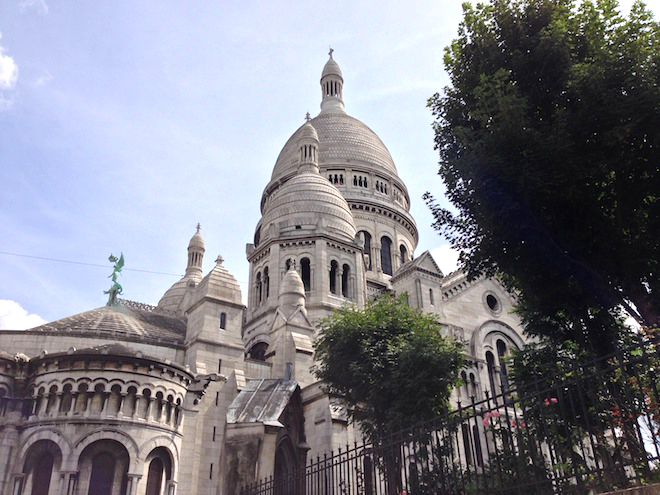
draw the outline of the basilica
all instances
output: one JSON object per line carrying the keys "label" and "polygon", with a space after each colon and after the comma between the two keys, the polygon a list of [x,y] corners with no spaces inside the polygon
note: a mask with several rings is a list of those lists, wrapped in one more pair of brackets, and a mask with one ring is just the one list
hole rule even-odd
{"label": "basilica", "polygon": [[515,300],[497,281],[485,278],[470,280],[460,271],[444,275],[428,252],[416,253],[418,231],[410,210],[409,193],[386,146],[368,126],[346,113],[343,97],[344,77],[331,52],[320,76],[321,110],[314,118],[309,115],[283,146],[260,200],[261,218],[245,251],[250,269],[246,307],[237,281],[218,258],[208,274],[201,269],[206,248],[199,224],[186,249],[182,241],[182,264],[187,260],[185,275],[165,291],[157,306],[117,299],[107,305],[24,331],[0,331],[0,495],[113,495],[236,494],[241,486],[266,477],[285,473],[357,439],[360,430],[349,424],[340,398],[328,396],[311,372],[318,321],[343,305],[363,306],[367,300],[386,294],[406,294],[409,305],[437,316],[447,335],[464,342],[468,359],[455,400],[497,392],[506,377],[505,355],[524,344],[519,320],[510,312]]}

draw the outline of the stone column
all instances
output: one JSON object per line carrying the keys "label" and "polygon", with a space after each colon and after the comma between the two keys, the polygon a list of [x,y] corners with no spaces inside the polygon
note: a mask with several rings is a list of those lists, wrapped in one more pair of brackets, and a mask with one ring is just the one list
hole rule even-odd
{"label": "stone column", "polygon": [[137,474],[128,474],[127,477],[128,478],[127,483],[126,495],[136,495],[138,487],[139,482],[142,476]]}
{"label": "stone column", "polygon": [[343,265],[338,264],[337,277],[337,281],[336,285],[337,289],[337,295],[341,297],[343,297]]}
{"label": "stone column", "polygon": [[46,413],[50,394],[46,393],[42,396],[40,405],[39,410],[37,413],[38,417],[43,417]]}
{"label": "stone column", "polygon": [[125,392],[121,392],[119,395],[118,404],[118,408],[116,416],[118,418],[123,416],[122,410],[125,398],[127,394]]}
{"label": "stone column", "polygon": [[21,473],[19,474],[15,474],[13,480],[13,486],[12,495],[23,495],[23,491],[25,480],[25,474]]}
{"label": "stone column", "polygon": [[135,405],[132,417],[133,420],[136,420],[138,418],[139,414],[140,402],[144,395],[137,393],[135,395]]}
{"label": "stone column", "polygon": [[61,479],[61,495],[73,495],[75,492],[77,482],[78,472],[76,471],[61,471],[60,475]]}
{"label": "stone column", "polygon": [[176,493],[176,481],[170,480],[166,482],[166,484],[165,495],[175,495]]}
{"label": "stone column", "polygon": [[148,399],[145,417],[145,419],[147,422],[151,421],[151,417],[154,399],[150,396]]}
{"label": "stone column", "polygon": [[63,394],[61,392],[57,392],[59,393],[56,393],[56,397],[51,415],[51,417],[55,417],[59,415],[59,411]]}
{"label": "stone column", "polygon": [[373,271],[380,272],[382,271],[381,262],[381,255],[380,257],[381,245],[380,240],[372,239],[372,248],[373,258],[372,265]]}
{"label": "stone column", "polygon": [[73,392],[72,390],[71,395],[72,397],[70,406],[69,411],[65,413],[68,416],[72,416],[75,410],[75,408],[77,401],[78,396],[78,392]]}

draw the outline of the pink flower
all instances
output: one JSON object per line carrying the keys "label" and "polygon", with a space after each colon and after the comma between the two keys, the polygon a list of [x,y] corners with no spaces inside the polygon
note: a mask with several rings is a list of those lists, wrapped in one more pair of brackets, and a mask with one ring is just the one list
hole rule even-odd
{"label": "pink flower", "polygon": [[500,417],[500,413],[497,411],[495,411],[491,413],[491,416],[494,417]]}
{"label": "pink flower", "polygon": [[488,426],[488,418],[484,418],[482,422],[484,426]]}
{"label": "pink flower", "polygon": [[558,403],[558,400],[557,399],[553,397],[553,398],[550,399],[550,401],[553,405],[554,404]]}
{"label": "pink flower", "polygon": [[513,427],[517,426],[517,424],[515,420],[514,419],[511,423],[512,428]]}
{"label": "pink flower", "polygon": [[525,427],[526,429],[526,424],[523,422],[521,422],[520,425],[520,427],[524,429]]}

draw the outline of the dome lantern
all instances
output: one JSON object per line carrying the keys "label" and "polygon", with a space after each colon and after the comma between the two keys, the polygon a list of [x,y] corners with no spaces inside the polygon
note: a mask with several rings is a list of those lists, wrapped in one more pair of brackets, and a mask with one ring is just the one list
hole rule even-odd
{"label": "dome lantern", "polygon": [[322,92],[321,113],[328,112],[344,112],[344,105],[342,97],[343,83],[343,79],[341,71],[338,65],[334,60],[332,55],[334,50],[330,47],[329,54],[329,59],[325,65],[322,74],[321,81],[320,81]]}
{"label": "dome lantern", "polygon": [[186,276],[196,275],[201,279],[202,271],[202,266],[203,256],[205,251],[203,239],[200,232],[201,228],[199,222],[197,225],[197,231],[191,239],[188,248],[188,262],[186,270]]}

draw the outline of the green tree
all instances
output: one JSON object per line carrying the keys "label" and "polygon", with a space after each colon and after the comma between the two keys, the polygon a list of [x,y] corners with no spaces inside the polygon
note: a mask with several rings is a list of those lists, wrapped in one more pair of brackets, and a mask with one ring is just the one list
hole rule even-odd
{"label": "green tree", "polygon": [[452,389],[457,385],[464,358],[461,343],[442,336],[440,324],[432,316],[409,307],[403,297],[395,298],[387,296],[368,303],[364,310],[346,306],[320,323],[320,334],[315,344],[317,364],[314,371],[316,376],[325,383],[329,393],[339,396],[346,402],[350,419],[357,422],[366,436],[376,444],[388,436],[402,429],[433,418],[449,409],[449,399]]}
{"label": "green tree", "polygon": [[489,4],[465,5],[458,38],[446,49],[444,61],[452,82],[442,95],[436,94],[428,101],[435,117],[435,144],[440,154],[440,173],[454,210],[440,207],[427,192],[426,199],[435,216],[435,227],[446,234],[470,275],[497,275],[520,294],[519,312],[529,334],[550,336],[558,342],[570,339],[603,355],[618,346],[622,307],[647,325],[660,325],[660,75],[660,28],[642,2],[635,3],[627,20],[618,13],[616,0],[583,1],[577,5],[571,0],[492,0]]}

